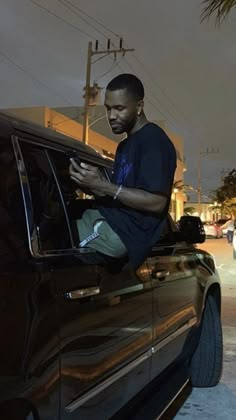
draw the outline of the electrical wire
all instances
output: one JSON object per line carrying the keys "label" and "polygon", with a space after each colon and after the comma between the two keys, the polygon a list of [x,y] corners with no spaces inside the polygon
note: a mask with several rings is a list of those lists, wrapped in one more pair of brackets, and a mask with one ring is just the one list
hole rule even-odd
{"label": "electrical wire", "polygon": [[93,21],[97,24],[104,28],[104,29],[112,34],[116,37],[121,38],[121,36],[113,31],[102,23],[93,17],[76,5],[71,2],[72,1],[66,0],[65,1],[80,12],[82,13]]}
{"label": "electrical wire", "polygon": [[[151,97],[154,101],[158,102],[161,107],[163,107],[163,105],[160,100],[154,97],[152,92],[147,85],[148,84],[145,84],[145,88],[148,93],[149,93],[149,97]],[[167,114],[169,114],[170,118],[167,119],[171,119],[175,124],[177,123],[178,125],[178,120],[177,120],[175,115],[169,111],[167,107],[165,106]],[[129,60],[125,59],[126,63],[133,72],[135,71],[134,69],[128,61]]]}
{"label": "electrical wire", "polygon": [[108,69],[110,70],[108,70],[97,78],[95,80],[96,83],[108,74],[112,72],[116,67],[119,67],[119,65],[124,58],[123,55],[118,62],[114,62],[112,66]]}
{"label": "electrical wire", "polygon": [[[80,13],[82,13],[97,24],[104,28],[107,31],[119,38],[121,38],[121,36],[116,33],[109,28],[105,25],[94,18],[79,7],[69,0],[63,0],[68,4],[70,4],[73,8],[77,9]],[[169,97],[165,91],[159,84],[155,82],[155,86],[158,86],[159,89],[168,100],[176,112],[178,112],[174,103],[170,97]],[[146,67],[138,57],[132,52],[133,57],[134,57],[139,64],[145,69],[146,73],[148,72]],[[97,30],[93,25],[87,21],[86,21],[90,26]],[[176,117],[172,115],[172,119],[176,120]],[[154,101],[156,100],[160,103],[157,99],[153,97]],[[105,33],[102,33],[104,37],[105,37]],[[61,0],[57,0],[61,2],[63,1]],[[159,112],[161,112],[159,108],[158,107]],[[81,19],[82,17],[78,14]],[[167,112],[171,115],[169,111]],[[98,32],[101,33],[101,31]]]}
{"label": "electrical wire", "polygon": [[[153,76],[146,66],[139,58],[134,52],[131,52],[132,55],[136,60],[143,68],[148,76],[149,76],[149,80],[155,88],[158,87],[158,88],[163,94],[167,99],[176,113],[177,117],[172,113],[169,112],[171,111],[167,111],[171,115],[172,114],[172,118],[174,118],[174,120],[179,119],[179,115],[184,125],[189,121],[189,116],[188,118],[182,110],[181,109],[181,113],[177,108],[176,105],[172,99],[160,85],[155,81]],[[191,134],[192,137],[195,137],[195,133],[191,130],[187,129],[187,135]],[[157,102],[161,103],[160,100]],[[127,43],[126,46],[128,48]]]}
{"label": "electrical wire", "polygon": [[66,24],[75,29],[83,35],[92,39],[96,40],[97,39],[90,34],[77,27],[77,26],[71,23],[59,16],[55,13],[53,12],[49,9],[44,6],[40,5],[40,4],[33,0],[30,0],[31,4],[32,3],[41,9],[45,10],[46,11],[50,14],[57,18],[59,20]]}
{"label": "electrical wire", "polygon": [[132,54],[132,55],[138,63],[142,66],[144,70],[149,76],[149,77],[151,76],[150,80],[155,87],[159,87],[158,88],[167,99],[174,110],[174,111],[180,115],[182,114],[182,118],[186,119],[186,117],[183,113],[178,110],[176,105],[173,100],[167,93],[165,89],[161,87],[159,83],[156,81],[154,81],[154,77],[146,66],[133,51]]}
{"label": "electrical wire", "polygon": [[[168,117],[166,113],[162,110],[161,111],[160,107],[156,105],[152,100],[157,101],[157,99],[151,95],[153,94],[149,92],[151,91],[150,90],[145,82],[144,81],[144,86],[147,93],[145,97],[147,102],[149,102],[164,118],[174,123],[174,125],[178,124],[178,123],[174,117],[169,113],[170,117]],[[124,60],[133,73],[136,74],[137,77],[140,77],[138,73],[137,72],[127,60],[125,57]],[[161,106],[163,105],[161,104],[160,104]]]}
{"label": "electrical wire", "polygon": [[[74,14],[78,17],[84,22],[88,25],[101,35],[107,39],[107,36],[100,30],[93,25],[91,23],[72,8],[73,7],[77,8],[72,4],[72,3],[66,0],[65,1],[61,0],[56,0],[63,5]],[[69,5],[73,6],[71,8]]]}
{"label": "electrical wire", "polygon": [[[78,17],[95,30],[100,34],[107,39],[107,36],[100,30],[93,25],[87,20],[74,10],[75,9],[87,17],[98,25],[102,27],[107,31],[120,39],[120,36],[98,20],[94,18],[72,2],[68,0],[58,0],[58,2],[65,6],[69,10]],[[95,37],[79,28],[75,25],[62,18],[52,11],[33,0],[29,0],[38,7],[46,11],[64,23],[72,27],[84,35],[89,37],[95,40]],[[153,96],[146,84],[145,88],[149,92],[146,98],[151,105],[166,119],[166,115],[153,101],[159,102],[160,106],[164,106]],[[117,63],[112,65],[110,69],[98,78],[96,78],[96,81],[100,80],[103,77],[115,69],[115,67],[118,67],[121,60]],[[147,73],[147,68],[137,56],[133,52],[132,55],[136,60],[145,70]],[[164,90],[164,89],[155,82],[155,85],[157,85],[162,93],[166,96],[174,108],[175,106]],[[126,59],[127,58],[121,57],[124,58],[127,64],[136,75],[137,73]],[[175,122],[176,118],[167,110],[167,111],[172,118]]]}
{"label": "electrical wire", "polygon": [[[93,25],[86,19],[81,16],[82,15],[71,8],[74,8],[87,16],[92,20],[93,20],[100,25],[102,24],[100,23],[99,23],[89,15],[83,11],[82,10],[82,9],[76,6],[71,2],[68,0],[58,0],[58,2],[65,6],[65,7],[87,24],[100,34],[107,39],[108,39],[106,35],[100,30]],[[123,57],[122,56],[118,63],[113,63],[110,69],[103,74],[94,80],[97,82],[105,76],[116,68],[118,64],[122,61]],[[102,59],[109,55],[109,53],[103,56],[92,62],[92,64],[94,64],[101,59]],[[111,32],[115,35],[120,38],[119,35],[111,31],[103,25],[102,25],[105,29]],[[68,6],[71,5],[72,7]]]}
{"label": "electrical wire", "polygon": [[55,91],[50,87],[48,86],[43,82],[39,79],[32,73],[17,63],[10,57],[6,54],[4,52],[0,51],[0,55],[17,68],[23,72],[35,82],[36,82],[45,88],[56,96],[62,99],[69,105],[71,106],[75,106],[70,102],[63,96]]}

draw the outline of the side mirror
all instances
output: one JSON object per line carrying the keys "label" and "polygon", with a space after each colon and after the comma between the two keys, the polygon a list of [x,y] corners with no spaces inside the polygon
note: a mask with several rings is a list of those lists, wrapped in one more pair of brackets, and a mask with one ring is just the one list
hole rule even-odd
{"label": "side mirror", "polygon": [[179,221],[178,226],[181,239],[186,241],[186,242],[194,244],[195,243],[201,243],[205,242],[206,237],[204,227],[200,217],[190,216],[182,216]]}

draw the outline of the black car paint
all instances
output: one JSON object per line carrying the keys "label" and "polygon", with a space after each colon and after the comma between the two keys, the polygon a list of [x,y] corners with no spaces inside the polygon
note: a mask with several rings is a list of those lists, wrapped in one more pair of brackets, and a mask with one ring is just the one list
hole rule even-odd
{"label": "black car paint", "polygon": [[[4,150],[12,156],[5,175],[9,180],[4,193],[8,203],[2,202],[1,211],[8,219],[1,218],[1,232],[0,311],[1,318],[0,399],[0,420],[26,420],[29,413],[34,413],[34,420],[109,419],[145,388],[152,380],[163,376],[168,369],[183,357],[186,363],[194,351],[207,293],[214,289],[220,305],[220,286],[213,259],[210,255],[183,241],[173,241],[173,227],[171,238],[166,237],[153,249],[151,254],[135,274],[128,263],[116,269],[98,264],[89,264],[89,252],[85,263],[73,241],[73,232],[71,232],[71,245],[64,249],[44,253],[40,250],[35,227],[27,171],[18,164],[24,165],[22,154],[22,141],[46,149],[49,155],[51,150],[56,150],[66,155],[76,149],[81,158],[110,171],[112,164],[79,142],[29,123],[0,114],[0,157]],[[74,299],[76,292],[87,289],[87,297]],[[187,347],[186,344],[190,335],[195,337]],[[61,188],[57,177],[58,187],[61,195]]]}

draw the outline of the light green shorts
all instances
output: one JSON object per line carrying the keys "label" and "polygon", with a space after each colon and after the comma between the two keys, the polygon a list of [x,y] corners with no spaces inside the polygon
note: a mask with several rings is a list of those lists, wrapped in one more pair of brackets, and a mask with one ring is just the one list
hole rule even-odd
{"label": "light green shorts", "polygon": [[119,237],[112,229],[105,219],[98,210],[92,209],[88,209],[83,213],[82,218],[76,221],[79,234],[80,242],[84,241],[87,238],[94,232],[94,227],[98,221],[103,221],[100,225],[97,230],[98,236],[86,244],[87,247],[90,247],[106,255],[118,258],[128,254],[125,246]]}

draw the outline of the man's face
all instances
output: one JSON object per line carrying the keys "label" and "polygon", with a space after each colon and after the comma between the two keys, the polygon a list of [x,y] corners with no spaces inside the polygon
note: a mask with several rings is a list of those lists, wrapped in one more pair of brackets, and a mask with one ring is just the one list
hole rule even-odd
{"label": "man's face", "polygon": [[121,134],[125,132],[129,133],[134,126],[137,120],[138,113],[140,106],[140,102],[135,101],[127,91],[126,89],[122,89],[113,91],[107,90],[105,96],[105,105],[109,122],[112,129],[113,133],[117,134]]}

